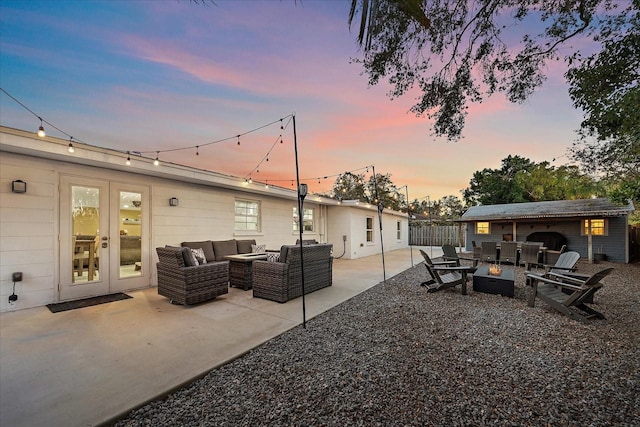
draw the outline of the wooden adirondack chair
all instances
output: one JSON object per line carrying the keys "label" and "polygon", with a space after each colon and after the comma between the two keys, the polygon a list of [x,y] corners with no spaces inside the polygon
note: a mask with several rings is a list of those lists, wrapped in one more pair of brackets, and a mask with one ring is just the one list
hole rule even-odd
{"label": "wooden adirondack chair", "polygon": [[[596,318],[604,319],[604,315],[585,304],[603,285],[600,281],[609,274],[614,268],[607,268],[583,280],[575,277],[567,276],[556,274],[553,279],[545,276],[532,273],[527,273],[527,280],[531,283],[532,287],[528,303],[529,307],[534,307],[536,297],[545,302],[558,311],[577,321],[587,322],[589,319]],[[562,291],[564,289],[571,290],[569,294]]]}
{"label": "wooden adirondack chair", "polygon": [[[453,245],[446,244],[442,245],[443,255],[443,259],[446,261],[454,261],[456,264],[456,266],[461,266],[461,260],[470,261],[474,267],[478,267],[477,266],[479,259],[475,258],[460,257],[458,253]],[[475,268],[472,270],[475,271]]]}
{"label": "wooden adirondack chair", "polygon": [[554,265],[548,264],[544,264],[545,272],[545,276],[552,276],[558,274],[564,274],[570,271],[575,271],[575,266],[580,258],[580,254],[575,251],[562,252],[556,261]]}
{"label": "wooden adirondack chair", "polygon": [[466,284],[467,282],[467,273],[474,267],[459,266],[455,266],[455,261],[447,261],[434,263],[424,251],[419,250],[425,260],[425,266],[431,278],[419,285],[426,287],[430,293],[461,285],[463,295],[467,294]]}

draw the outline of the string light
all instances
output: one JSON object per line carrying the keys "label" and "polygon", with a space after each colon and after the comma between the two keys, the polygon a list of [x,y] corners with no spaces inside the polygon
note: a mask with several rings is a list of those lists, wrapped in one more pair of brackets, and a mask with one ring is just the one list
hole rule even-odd
{"label": "string light", "polygon": [[43,125],[43,121],[39,116],[38,118],[40,119],[41,123],[38,130],[37,135],[42,138],[46,136],[46,134]]}
{"label": "string light", "polygon": [[[159,157],[160,153],[176,151],[195,148],[199,157],[199,148],[205,146],[236,139],[237,145],[240,145],[240,137],[257,131],[272,125],[279,121],[280,123],[280,130],[287,128],[293,117],[293,113],[285,117],[243,133],[240,133],[233,136],[210,142],[203,144],[194,145],[189,147],[182,147],[163,150],[155,150],[156,155],[153,163],[156,167],[160,164]],[[46,136],[44,128],[44,123],[48,123],[47,124],[70,138],[69,146],[68,148],[71,153],[74,149],[73,144],[73,140],[86,144],[86,143],[73,137],[42,118],[5,90],[0,87],[0,91],[6,94],[11,98],[41,121],[38,131],[38,136],[42,137]],[[268,152],[252,172],[259,172],[259,166],[264,162],[269,162],[269,156],[275,145],[279,142],[283,145],[284,141],[281,133],[276,140]],[[154,151],[133,151],[127,150],[126,164],[131,166],[131,159],[130,155],[132,152],[140,156],[149,153],[153,153]],[[317,180],[321,185],[321,177],[313,178],[302,178],[301,181],[308,181]],[[325,180],[331,177],[340,175],[339,173],[334,175],[324,176]],[[287,178],[282,180],[270,180],[271,182],[276,181],[288,181]],[[369,166],[363,168],[369,173]],[[283,123],[286,118],[290,119],[287,123]],[[295,182],[291,179],[291,185],[294,186]],[[363,169],[356,169],[352,173]],[[268,189],[268,183],[264,185]]]}

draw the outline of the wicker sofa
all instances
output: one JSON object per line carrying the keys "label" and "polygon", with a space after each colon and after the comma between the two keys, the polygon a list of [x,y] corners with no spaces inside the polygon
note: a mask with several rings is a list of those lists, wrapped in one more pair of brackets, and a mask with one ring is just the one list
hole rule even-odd
{"label": "wicker sofa", "polygon": [[225,256],[252,252],[252,245],[256,244],[255,239],[247,240],[240,240],[230,239],[232,240],[218,241],[214,241],[208,240],[204,241],[184,242],[180,243],[182,247],[188,247],[192,249],[203,249],[204,254],[207,262],[224,260]]}
{"label": "wicker sofa", "polygon": [[191,265],[191,249],[184,247],[160,247],[156,249],[159,261],[157,264],[158,294],[167,297],[173,302],[185,305],[189,305],[213,299],[220,295],[228,294],[229,272],[229,261],[212,262],[200,265]]}
{"label": "wicker sofa", "polygon": [[[302,296],[302,275],[300,259],[300,246],[294,245],[285,245],[281,247],[279,262],[257,260],[253,262],[253,296],[283,303],[289,300]],[[303,245],[302,253],[304,265],[305,295],[332,285],[332,265],[333,261],[331,244]]]}

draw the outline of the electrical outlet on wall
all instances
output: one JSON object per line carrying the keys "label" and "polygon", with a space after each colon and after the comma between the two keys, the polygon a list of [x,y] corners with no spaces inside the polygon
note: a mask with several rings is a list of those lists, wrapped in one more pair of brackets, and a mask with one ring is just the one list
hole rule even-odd
{"label": "electrical outlet on wall", "polygon": [[22,280],[22,272],[15,272],[13,273],[12,274],[12,281],[15,282],[21,282]]}

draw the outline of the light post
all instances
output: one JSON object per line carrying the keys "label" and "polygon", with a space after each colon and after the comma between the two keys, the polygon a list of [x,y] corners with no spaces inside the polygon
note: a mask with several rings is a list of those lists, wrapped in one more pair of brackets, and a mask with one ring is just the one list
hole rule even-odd
{"label": "light post", "polygon": [[383,238],[382,213],[384,208],[383,204],[379,197],[378,192],[378,186],[377,179],[375,171],[375,167],[372,165],[372,169],[374,185],[374,196],[377,201],[378,205],[377,206],[379,223],[380,237],[382,257],[383,271],[383,280],[386,284],[386,271]]}
{"label": "light post", "polygon": [[308,190],[307,184],[300,184],[298,160],[297,141],[297,137],[295,115],[292,116],[294,140],[294,148],[296,172],[298,208],[298,219],[299,237],[300,259],[301,279],[303,319],[303,328],[306,329],[306,314],[305,291],[304,260],[303,262],[303,214],[302,209],[304,198],[306,197]]}
{"label": "light post", "polygon": [[410,229],[411,231],[410,224],[411,219],[410,206],[408,192],[408,185],[405,185],[401,187],[397,190],[404,188],[405,190],[406,198],[407,212],[408,224],[407,222],[408,230],[408,237],[407,241],[410,248],[411,266],[413,267],[414,265],[412,248],[410,240]]}
{"label": "light post", "polygon": [[428,207],[429,227],[429,238],[430,254],[433,259],[433,247],[432,243],[433,239],[433,232],[432,219],[430,201],[430,196],[428,195],[426,196],[427,200]]}

